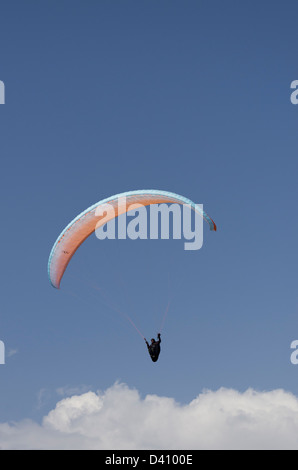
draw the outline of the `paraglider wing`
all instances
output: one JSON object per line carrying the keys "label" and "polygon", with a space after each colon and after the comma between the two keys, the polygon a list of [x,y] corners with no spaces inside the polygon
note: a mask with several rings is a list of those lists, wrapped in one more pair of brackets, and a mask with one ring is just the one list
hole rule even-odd
{"label": "paraglider wing", "polygon": [[[48,263],[48,274],[51,284],[58,289],[62,278],[67,266],[75,252],[79,247],[97,228],[123,213],[127,212],[132,204],[139,204],[145,206],[153,204],[170,203],[188,204],[194,210],[199,213],[207,222],[211,230],[216,230],[216,226],[212,219],[198,206],[190,200],[182,196],[170,192],[155,190],[140,190],[136,191],[125,192],[100,201],[87,209],[70,222],[57,239],[51,251]],[[115,210],[103,218],[97,209],[104,208],[107,204]]]}

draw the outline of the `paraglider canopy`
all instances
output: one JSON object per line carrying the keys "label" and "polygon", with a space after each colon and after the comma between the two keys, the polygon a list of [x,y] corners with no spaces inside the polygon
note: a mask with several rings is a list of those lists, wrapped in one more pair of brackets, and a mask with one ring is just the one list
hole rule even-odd
{"label": "paraglider canopy", "polygon": [[[51,251],[48,263],[48,275],[52,286],[58,289],[60,286],[61,280],[69,262],[76,251],[83,242],[100,226],[106,224],[109,220],[129,211],[132,204],[138,204],[144,206],[166,203],[187,204],[196,212],[200,214],[209,225],[210,230],[216,230],[216,226],[214,222],[200,207],[190,200],[182,196],[170,192],[158,190],[136,190],[115,195],[100,201],[87,209],[81,213],[66,226],[57,239]],[[103,218],[99,208],[108,204],[114,208],[111,214]]]}

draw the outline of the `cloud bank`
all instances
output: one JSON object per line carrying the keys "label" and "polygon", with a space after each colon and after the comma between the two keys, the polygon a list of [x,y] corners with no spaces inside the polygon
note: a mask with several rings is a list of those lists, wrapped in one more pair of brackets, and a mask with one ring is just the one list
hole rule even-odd
{"label": "cloud bank", "polygon": [[259,392],[249,389],[242,393],[232,389],[222,388],[216,391],[204,391],[188,404],[182,405],[171,398],[149,395],[142,399],[138,391],[124,384],[117,383],[103,392],[88,392],[62,399],[43,419],[41,424],[28,420],[12,423],[0,423],[0,449],[103,449],[107,450],[138,449],[190,450],[199,449],[298,449],[298,398],[292,394],[281,389],[264,392]]}

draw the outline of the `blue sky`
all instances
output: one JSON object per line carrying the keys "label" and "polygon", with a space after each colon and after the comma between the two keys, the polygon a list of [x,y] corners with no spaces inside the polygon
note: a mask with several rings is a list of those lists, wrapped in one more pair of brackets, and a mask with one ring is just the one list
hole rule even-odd
{"label": "blue sky", "polygon": [[[141,395],[156,394],[187,403],[203,390],[230,387],[242,392],[251,387],[257,390],[283,389],[298,394],[297,369],[290,362],[290,342],[298,338],[297,306],[297,155],[298,109],[290,101],[290,83],[297,78],[297,2],[175,1],[76,1],[3,1],[0,8],[0,78],[5,84],[6,104],[0,107],[1,198],[2,204],[0,338],[6,346],[6,364],[0,367],[1,392],[0,409],[1,422],[29,418],[39,421],[58,401],[57,389],[104,390],[119,381],[137,389]],[[62,229],[83,210],[105,197],[136,189],[159,189],[175,192],[201,204],[218,225],[218,233],[210,233],[206,224],[202,250],[185,252],[181,241],[150,240],[98,240],[92,235],[71,260],[59,292],[50,286],[47,276],[47,261],[52,246]],[[130,315],[148,339],[157,334],[169,297],[171,305],[162,334],[162,352],[158,364],[151,363],[142,339],[122,316],[105,304],[103,295],[92,287],[94,283],[120,309]]]}

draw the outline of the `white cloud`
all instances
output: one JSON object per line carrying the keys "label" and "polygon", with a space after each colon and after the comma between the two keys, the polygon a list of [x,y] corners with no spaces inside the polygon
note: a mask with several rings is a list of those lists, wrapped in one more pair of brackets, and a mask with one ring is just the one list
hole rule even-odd
{"label": "white cloud", "polygon": [[86,385],[82,385],[80,386],[74,387],[68,386],[60,387],[56,389],[56,393],[60,396],[70,396],[75,395],[82,394],[90,390],[91,387]]}
{"label": "white cloud", "polygon": [[258,392],[250,389],[242,393],[235,390],[222,388],[216,391],[205,391],[187,405],[181,405],[171,398],[148,395],[142,400],[137,390],[117,383],[104,392],[89,392],[62,399],[44,418],[42,424],[28,420],[14,423],[0,423],[0,448],[6,449],[169,449],[298,449],[298,398],[292,394],[281,389],[267,392]]}
{"label": "white cloud", "polygon": [[7,353],[7,357],[11,357],[16,354],[18,354],[18,350],[16,349],[9,349]]}

